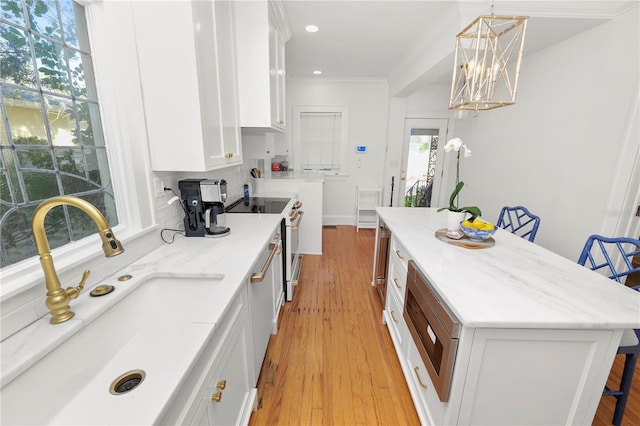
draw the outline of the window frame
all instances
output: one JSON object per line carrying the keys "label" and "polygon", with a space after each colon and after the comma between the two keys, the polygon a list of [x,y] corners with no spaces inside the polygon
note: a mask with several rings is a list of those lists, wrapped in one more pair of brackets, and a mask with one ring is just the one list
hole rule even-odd
{"label": "window frame", "polygon": [[[294,124],[293,129],[294,151],[294,170],[299,170],[306,173],[319,173],[327,176],[348,177],[348,150],[349,128],[349,107],[342,105],[294,105]],[[303,149],[301,139],[301,127],[302,129],[301,116],[305,113],[337,113],[341,114],[341,119],[340,140],[338,161],[339,163],[339,170],[303,170],[302,167],[302,159],[303,155],[295,155],[295,153],[302,153]]]}
{"label": "window frame", "polygon": [[[135,47],[130,41],[134,39],[132,16],[119,8],[131,9],[126,2],[105,3],[88,0],[73,0],[84,7],[88,35],[91,48],[95,82],[100,109],[105,143],[119,223],[112,229],[126,249],[127,243],[139,238],[151,238],[151,233],[158,228],[155,218],[155,210],[150,190],[150,168],[137,64],[137,53]],[[37,255],[1,269],[0,300],[4,303],[8,299],[31,288],[42,285],[42,272]],[[100,239],[97,233],[52,250],[58,275],[103,256]],[[115,36],[110,31],[117,22],[118,32]]]}

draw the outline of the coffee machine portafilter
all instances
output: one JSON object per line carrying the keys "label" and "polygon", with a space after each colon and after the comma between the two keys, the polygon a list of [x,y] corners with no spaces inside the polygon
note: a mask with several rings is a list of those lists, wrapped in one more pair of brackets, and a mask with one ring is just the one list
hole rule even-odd
{"label": "coffee machine portafilter", "polygon": [[196,179],[185,179],[179,181],[179,186],[181,197],[181,201],[185,207],[185,216],[184,221],[185,231],[185,235],[189,237],[201,237],[205,236],[214,237],[229,235],[230,229],[225,226],[224,205],[227,196],[226,181],[223,179],[218,180]]}

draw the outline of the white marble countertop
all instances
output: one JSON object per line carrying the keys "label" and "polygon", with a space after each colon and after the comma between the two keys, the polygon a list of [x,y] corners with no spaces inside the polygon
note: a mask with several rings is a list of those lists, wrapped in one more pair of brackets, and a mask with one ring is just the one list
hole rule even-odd
{"label": "white marble countertop", "polygon": [[[228,305],[245,283],[245,278],[252,272],[258,256],[279,229],[281,214],[226,214],[226,221],[231,230],[230,236],[219,238],[189,238],[177,236],[174,243],[161,246],[101,283],[114,285],[117,289],[108,296],[93,298],[88,296],[90,288],[69,304],[76,317],[65,323],[51,326],[47,315],[2,343],[2,424],[151,424],[155,422],[188,372]],[[215,279],[222,277],[211,294],[193,302],[198,306],[209,306],[208,312],[199,314],[186,326],[182,326],[177,341],[167,341],[166,328],[148,336],[137,336],[118,348],[107,348],[100,344],[88,347],[71,357],[64,350],[64,342],[85,338],[97,318],[122,301],[150,276],[183,276]],[[109,392],[109,386],[116,377],[133,368],[143,368],[148,374],[145,385],[126,395],[113,396]],[[127,334],[127,324],[116,324],[110,332]],[[134,278],[120,283],[116,277],[130,273]],[[142,317],[149,306],[138,306],[139,313]]]}
{"label": "white marble countertop", "polygon": [[640,294],[603,276],[537,245],[501,229],[494,234],[495,246],[487,249],[466,249],[438,240],[434,235],[437,229],[446,228],[446,213],[427,208],[377,207],[377,212],[390,229],[393,236],[397,238],[433,285],[444,301],[466,327],[525,328],[607,329],[640,328]]}

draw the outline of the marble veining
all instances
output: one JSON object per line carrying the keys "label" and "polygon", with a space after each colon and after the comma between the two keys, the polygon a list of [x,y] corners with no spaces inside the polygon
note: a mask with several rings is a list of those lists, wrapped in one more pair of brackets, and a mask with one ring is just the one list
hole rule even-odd
{"label": "marble veining", "polygon": [[435,231],[446,226],[446,214],[429,208],[407,208],[377,207],[377,212],[422,271],[432,282],[440,296],[467,327],[603,329],[640,328],[640,294],[559,255],[501,229],[494,234],[495,246],[487,249],[471,250],[444,243],[435,237]]}

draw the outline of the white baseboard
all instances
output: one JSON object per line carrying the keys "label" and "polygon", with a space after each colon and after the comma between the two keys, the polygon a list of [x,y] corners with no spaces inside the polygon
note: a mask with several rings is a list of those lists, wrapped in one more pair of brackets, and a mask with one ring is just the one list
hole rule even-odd
{"label": "white baseboard", "polygon": [[356,226],[356,220],[355,215],[323,215],[322,222],[323,225],[349,225]]}

